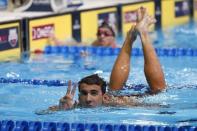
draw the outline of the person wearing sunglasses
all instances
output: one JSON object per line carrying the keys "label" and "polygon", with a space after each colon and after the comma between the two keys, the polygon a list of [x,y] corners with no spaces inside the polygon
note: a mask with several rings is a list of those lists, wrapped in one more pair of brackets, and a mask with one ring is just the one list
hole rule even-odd
{"label": "person wearing sunglasses", "polygon": [[[104,21],[98,28],[97,32],[96,36],[97,34],[97,39],[90,44],[90,45],[95,46],[101,46],[110,47],[114,48],[117,47],[116,41],[115,38],[115,33],[111,26],[110,27],[108,23]],[[48,43],[54,45],[52,44],[57,45],[79,45],[84,43],[77,42],[74,38],[70,38],[66,40],[60,40],[56,37],[54,33],[50,33],[49,36]]]}
{"label": "person wearing sunglasses", "polygon": [[105,21],[98,27],[97,35],[97,39],[92,43],[92,46],[100,46],[111,47],[113,48],[117,47],[116,41],[115,38],[115,33],[111,26]]}

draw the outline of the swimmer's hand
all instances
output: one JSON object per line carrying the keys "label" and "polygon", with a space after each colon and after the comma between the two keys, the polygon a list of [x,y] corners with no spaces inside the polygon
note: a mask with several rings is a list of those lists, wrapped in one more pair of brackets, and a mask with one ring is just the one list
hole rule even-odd
{"label": "swimmer's hand", "polygon": [[75,83],[73,87],[72,88],[72,83],[70,80],[68,83],[68,88],[65,96],[60,99],[59,104],[59,109],[62,110],[68,110],[74,108],[74,107],[77,103],[74,101],[74,97],[76,89],[76,85]]}
{"label": "swimmer's hand", "polygon": [[149,33],[148,32],[148,26],[149,28],[151,24],[152,25],[156,23],[156,19],[152,16],[148,14],[147,9],[143,7],[142,7],[138,9],[137,12],[137,23],[135,28],[139,34]]}
{"label": "swimmer's hand", "polygon": [[52,110],[48,109],[44,110],[39,110],[35,111],[35,114],[38,115],[46,115],[56,113]]}

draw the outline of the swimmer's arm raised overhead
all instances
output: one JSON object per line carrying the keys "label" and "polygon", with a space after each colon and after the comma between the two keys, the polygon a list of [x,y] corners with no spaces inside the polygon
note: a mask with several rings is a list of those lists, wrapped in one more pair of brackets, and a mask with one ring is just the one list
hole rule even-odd
{"label": "swimmer's arm raised overhead", "polygon": [[156,22],[155,18],[151,17],[153,16],[148,15],[146,8],[142,8],[141,10],[142,11],[137,14],[140,14],[142,16],[142,20],[138,22],[138,23],[136,26],[136,30],[138,31],[142,44],[143,51],[144,55],[144,70],[145,76],[150,87],[152,93],[156,93],[164,89],[166,86],[164,75],[159,60],[157,56],[154,48],[151,41],[148,30],[148,27]]}
{"label": "swimmer's arm raised overhead", "polygon": [[119,54],[114,64],[110,78],[110,88],[113,90],[117,90],[122,89],[122,88],[127,80],[129,75],[130,69],[130,57],[132,46],[134,42],[136,39],[137,35],[135,30],[135,26],[132,26],[128,33],[127,34],[126,38]]}
{"label": "swimmer's arm raised overhead", "polygon": [[117,90],[122,89],[123,86],[127,80],[129,74],[130,68],[130,59],[131,49],[134,41],[136,37],[136,32],[138,32],[140,36],[142,44],[144,55],[144,59],[145,61],[144,66],[144,70],[147,81],[151,89],[152,93],[156,93],[162,90],[166,87],[165,81],[162,68],[161,67],[158,59],[150,39],[148,32],[148,27],[156,22],[156,20],[148,14],[146,9],[142,7],[137,10],[137,21],[136,26],[133,26],[128,34],[118,57],[117,58],[112,71],[110,79],[110,88],[113,90]]}

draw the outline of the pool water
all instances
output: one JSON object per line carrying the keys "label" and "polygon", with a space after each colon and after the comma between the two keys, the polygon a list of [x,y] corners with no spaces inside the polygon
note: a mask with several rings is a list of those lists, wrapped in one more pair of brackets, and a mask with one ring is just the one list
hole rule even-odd
{"label": "pool water", "polygon": [[[197,91],[197,60],[195,56],[170,57],[160,56],[159,58],[162,66],[168,87],[165,91],[159,94],[138,99],[144,103],[144,106],[130,107],[102,107],[90,109],[77,109],[66,111],[52,112],[48,112],[48,114],[40,115],[38,114],[50,106],[58,104],[59,99],[66,93],[67,86],[53,86],[29,84],[24,82],[18,83],[0,83],[0,120],[18,120],[41,121],[67,122],[110,123],[116,123],[148,125],[193,125],[197,126],[197,99],[196,95]],[[99,73],[106,81],[108,81],[113,64],[117,56],[116,55],[108,56],[101,56],[93,55],[83,58],[76,54],[72,55],[66,54],[34,54],[29,58],[25,58],[19,61],[5,62],[0,62],[0,78],[8,79],[49,80],[59,80],[66,83],[69,79],[75,82],[79,81],[82,77],[95,73]],[[196,44],[192,44],[195,40],[196,33],[195,32],[195,28],[188,28],[192,26],[185,25],[187,26],[176,27],[166,31],[170,33],[153,40],[155,47],[172,47],[191,48],[195,49],[197,48]],[[146,86],[140,90],[130,89],[126,89],[121,92],[124,93],[140,93],[144,91],[148,88],[143,71],[143,65],[144,61],[142,56],[134,56],[132,59],[132,67],[127,84],[128,85],[136,84],[134,85],[142,84]],[[155,31],[152,35],[154,37],[157,35]],[[187,34],[187,30],[191,32],[189,36]],[[141,46],[136,42],[135,46]],[[74,99],[78,98],[77,93]],[[184,27],[184,31],[179,31]],[[166,40],[168,43],[170,44],[164,44]],[[177,37],[181,39],[173,39]],[[183,36],[178,37],[178,34]],[[192,40],[189,39],[191,35]]]}
{"label": "pool water", "polygon": [[[196,94],[197,90],[197,59],[193,59],[196,57],[159,57],[164,70],[166,79],[168,86],[167,90],[157,95],[145,97],[139,100],[147,105],[136,107],[104,107],[92,109],[76,109],[68,111],[62,111],[41,115],[36,114],[46,109],[50,106],[58,104],[58,100],[66,93],[67,86],[56,86],[34,85],[23,83],[1,83],[0,90],[0,118],[3,120],[7,119],[16,120],[50,121],[67,122],[112,123],[138,124],[149,125],[151,124],[156,125],[197,125],[197,110],[196,112],[197,102]],[[71,80],[76,82],[84,76],[97,72],[108,81],[113,63],[114,63],[116,56],[107,56],[103,57],[99,56],[92,56],[85,58],[75,57],[68,55],[42,55],[42,57],[34,55],[34,57],[18,62],[1,63],[0,65],[3,70],[1,71],[0,76],[4,78],[37,79],[42,80],[59,80],[64,81]],[[147,85],[143,72],[143,57],[134,57],[132,60],[132,70],[127,83],[128,85],[135,84],[143,84]],[[129,89],[122,91],[124,92],[135,93],[142,92]],[[149,87],[144,87],[142,91],[147,89]],[[77,94],[74,99],[77,99]]]}

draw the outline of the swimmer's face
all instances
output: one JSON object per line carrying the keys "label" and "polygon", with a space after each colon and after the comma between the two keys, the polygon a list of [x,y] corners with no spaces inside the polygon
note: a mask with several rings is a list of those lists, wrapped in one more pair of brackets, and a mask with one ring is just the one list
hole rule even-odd
{"label": "swimmer's face", "polygon": [[105,27],[102,27],[98,29],[97,36],[98,41],[101,47],[102,46],[111,46],[111,43],[115,41],[115,39],[113,35],[113,33],[109,28]]}
{"label": "swimmer's face", "polygon": [[101,86],[94,84],[89,85],[85,83],[81,83],[83,84],[80,84],[79,95],[79,105],[83,107],[87,107],[90,108],[100,106],[102,105],[102,100],[103,94],[101,88]]}

